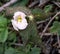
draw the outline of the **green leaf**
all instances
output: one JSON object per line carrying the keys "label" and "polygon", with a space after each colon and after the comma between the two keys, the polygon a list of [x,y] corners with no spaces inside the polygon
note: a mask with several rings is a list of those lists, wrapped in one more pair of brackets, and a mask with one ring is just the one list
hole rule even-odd
{"label": "green leaf", "polygon": [[7,20],[4,16],[0,16],[0,27],[6,27],[7,25]]}
{"label": "green leaf", "polygon": [[26,6],[27,5],[29,0],[19,0],[19,1],[12,5],[11,7],[18,6]]}
{"label": "green leaf", "polygon": [[60,35],[60,30],[58,30],[58,34]]}
{"label": "green leaf", "polygon": [[32,48],[30,54],[40,54],[40,49],[41,48],[36,47]]}
{"label": "green leaf", "polygon": [[7,45],[4,43],[2,44],[0,44],[0,54],[4,54],[5,50],[7,49]]}
{"label": "green leaf", "polygon": [[3,46],[4,45],[0,44],[0,54],[3,54]]}
{"label": "green leaf", "polygon": [[0,42],[4,42],[3,43],[7,40],[8,34],[8,29],[6,27],[2,32],[1,30],[0,37]]}
{"label": "green leaf", "polygon": [[24,43],[25,43],[31,38],[29,37],[33,37],[32,41],[33,40],[35,36],[35,39],[37,35],[38,37],[37,32],[37,28],[35,23],[33,19],[32,21],[29,21],[28,26],[25,30],[21,31],[20,30],[20,34]]}
{"label": "green leaf", "polygon": [[25,54],[40,54],[41,53],[41,49],[38,47],[34,46],[33,49],[31,46],[27,46],[23,48],[19,50],[20,51],[16,53]]}
{"label": "green leaf", "polygon": [[52,24],[54,25],[50,28],[50,32],[53,33],[58,33],[58,32],[60,29],[60,22],[56,21]]}
{"label": "green leaf", "polygon": [[5,54],[16,54],[16,52],[14,48],[8,48],[7,50],[6,48]]}
{"label": "green leaf", "polygon": [[4,16],[0,16],[0,42],[5,42],[8,36],[8,29],[6,28],[7,26],[7,20]]}
{"label": "green leaf", "polygon": [[16,53],[19,54],[27,54],[23,51],[18,52],[20,53]]}
{"label": "green leaf", "polygon": [[25,30],[21,31],[20,32],[21,38],[22,36],[23,43],[26,43],[30,36],[31,31],[30,33],[31,26],[29,25],[31,25],[29,21],[29,24],[27,28]]}
{"label": "green leaf", "polygon": [[45,6],[44,10],[45,12],[46,13],[51,11],[53,6],[52,5],[49,5]]}
{"label": "green leaf", "polygon": [[2,31],[6,28],[4,27],[7,27],[7,20],[4,16],[0,16],[0,31]]}
{"label": "green leaf", "polygon": [[26,6],[27,5],[29,0],[22,0],[20,4],[22,6]]}
{"label": "green leaf", "polygon": [[15,42],[16,40],[16,33],[12,31],[10,31],[8,36],[8,40],[11,41]]}
{"label": "green leaf", "polygon": [[37,21],[44,20],[50,16],[48,12],[48,14],[43,11],[42,9],[36,8],[32,10],[31,9],[32,13]]}

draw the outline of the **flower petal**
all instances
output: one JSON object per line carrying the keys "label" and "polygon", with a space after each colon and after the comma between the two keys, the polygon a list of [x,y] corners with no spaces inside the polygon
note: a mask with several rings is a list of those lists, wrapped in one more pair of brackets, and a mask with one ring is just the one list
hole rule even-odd
{"label": "flower petal", "polygon": [[24,18],[23,18],[21,23],[27,23],[27,20]]}
{"label": "flower petal", "polygon": [[18,28],[21,30],[27,29],[26,28],[28,24],[29,23],[18,23]]}
{"label": "flower petal", "polygon": [[17,11],[16,13],[15,11],[13,18],[15,19],[19,16],[21,16],[23,18],[27,17],[26,16],[23,12]]}
{"label": "flower petal", "polygon": [[18,30],[19,29],[15,26],[17,26],[16,21],[12,20],[11,20],[13,27],[17,32]]}
{"label": "flower petal", "polygon": [[18,22],[18,26],[17,27],[21,30],[25,29],[26,28],[28,24],[26,19],[24,19],[26,18],[22,19],[22,22]]}

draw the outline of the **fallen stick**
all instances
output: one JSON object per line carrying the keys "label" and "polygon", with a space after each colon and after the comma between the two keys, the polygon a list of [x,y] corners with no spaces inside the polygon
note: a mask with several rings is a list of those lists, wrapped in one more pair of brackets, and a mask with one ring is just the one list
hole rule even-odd
{"label": "fallen stick", "polygon": [[[49,33],[45,33],[42,35],[46,36],[50,36],[55,34]],[[38,34],[41,35],[41,33]]]}
{"label": "fallen stick", "polygon": [[20,46],[25,46],[23,44],[17,43],[11,43],[11,45]]}
{"label": "fallen stick", "polygon": [[19,0],[12,0],[8,2],[7,3],[0,7],[0,13],[2,11],[7,7],[18,1]]}
{"label": "fallen stick", "polygon": [[60,2],[58,2],[52,1],[52,2],[60,8]]}
{"label": "fallen stick", "polygon": [[59,34],[57,34],[57,39],[59,47],[58,46],[59,50],[58,48],[58,53],[60,54],[60,41]]}
{"label": "fallen stick", "polygon": [[38,6],[40,7],[43,6],[48,2],[50,1],[48,0],[40,0],[40,2]]}
{"label": "fallen stick", "polygon": [[37,4],[38,2],[39,4],[39,1],[35,1],[31,3],[28,7],[30,8]]}
{"label": "fallen stick", "polygon": [[51,18],[51,17],[45,20],[35,22],[38,24],[44,23],[50,20]]}

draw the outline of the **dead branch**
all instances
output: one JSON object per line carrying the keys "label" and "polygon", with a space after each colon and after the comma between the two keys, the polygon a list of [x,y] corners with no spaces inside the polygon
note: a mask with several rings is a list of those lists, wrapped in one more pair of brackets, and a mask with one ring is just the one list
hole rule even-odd
{"label": "dead branch", "polygon": [[60,3],[58,2],[52,1],[52,2],[60,8]]}
{"label": "dead branch", "polygon": [[[42,35],[46,36],[50,36],[55,34],[49,33],[45,33]],[[38,34],[41,35],[41,33]]]}
{"label": "dead branch", "polygon": [[18,1],[19,0],[10,0],[12,1],[8,2],[2,6],[0,8],[0,12],[6,8],[7,7]]}
{"label": "dead branch", "polygon": [[38,0],[33,2],[28,6],[30,8],[37,4],[38,3],[40,2]]}
{"label": "dead branch", "polygon": [[48,0],[40,0],[39,7],[43,6],[48,2],[50,1]]}
{"label": "dead branch", "polygon": [[58,49],[59,54],[60,54],[60,43],[59,34],[57,34],[57,39],[59,46],[58,45],[59,51]]}
{"label": "dead branch", "polygon": [[50,20],[51,18],[52,17],[48,18],[45,20],[35,22],[38,24],[41,24],[46,22]]}
{"label": "dead branch", "polygon": [[10,43],[11,45],[20,46],[25,46],[23,44],[17,43]]}

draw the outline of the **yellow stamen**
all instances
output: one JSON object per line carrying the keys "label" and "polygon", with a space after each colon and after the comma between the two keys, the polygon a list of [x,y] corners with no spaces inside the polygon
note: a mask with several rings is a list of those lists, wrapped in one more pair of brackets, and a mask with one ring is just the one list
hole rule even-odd
{"label": "yellow stamen", "polygon": [[28,16],[30,20],[33,20],[34,16],[33,18],[33,15],[30,15]]}
{"label": "yellow stamen", "polygon": [[21,22],[22,20],[21,16],[18,16],[17,19],[18,22]]}

